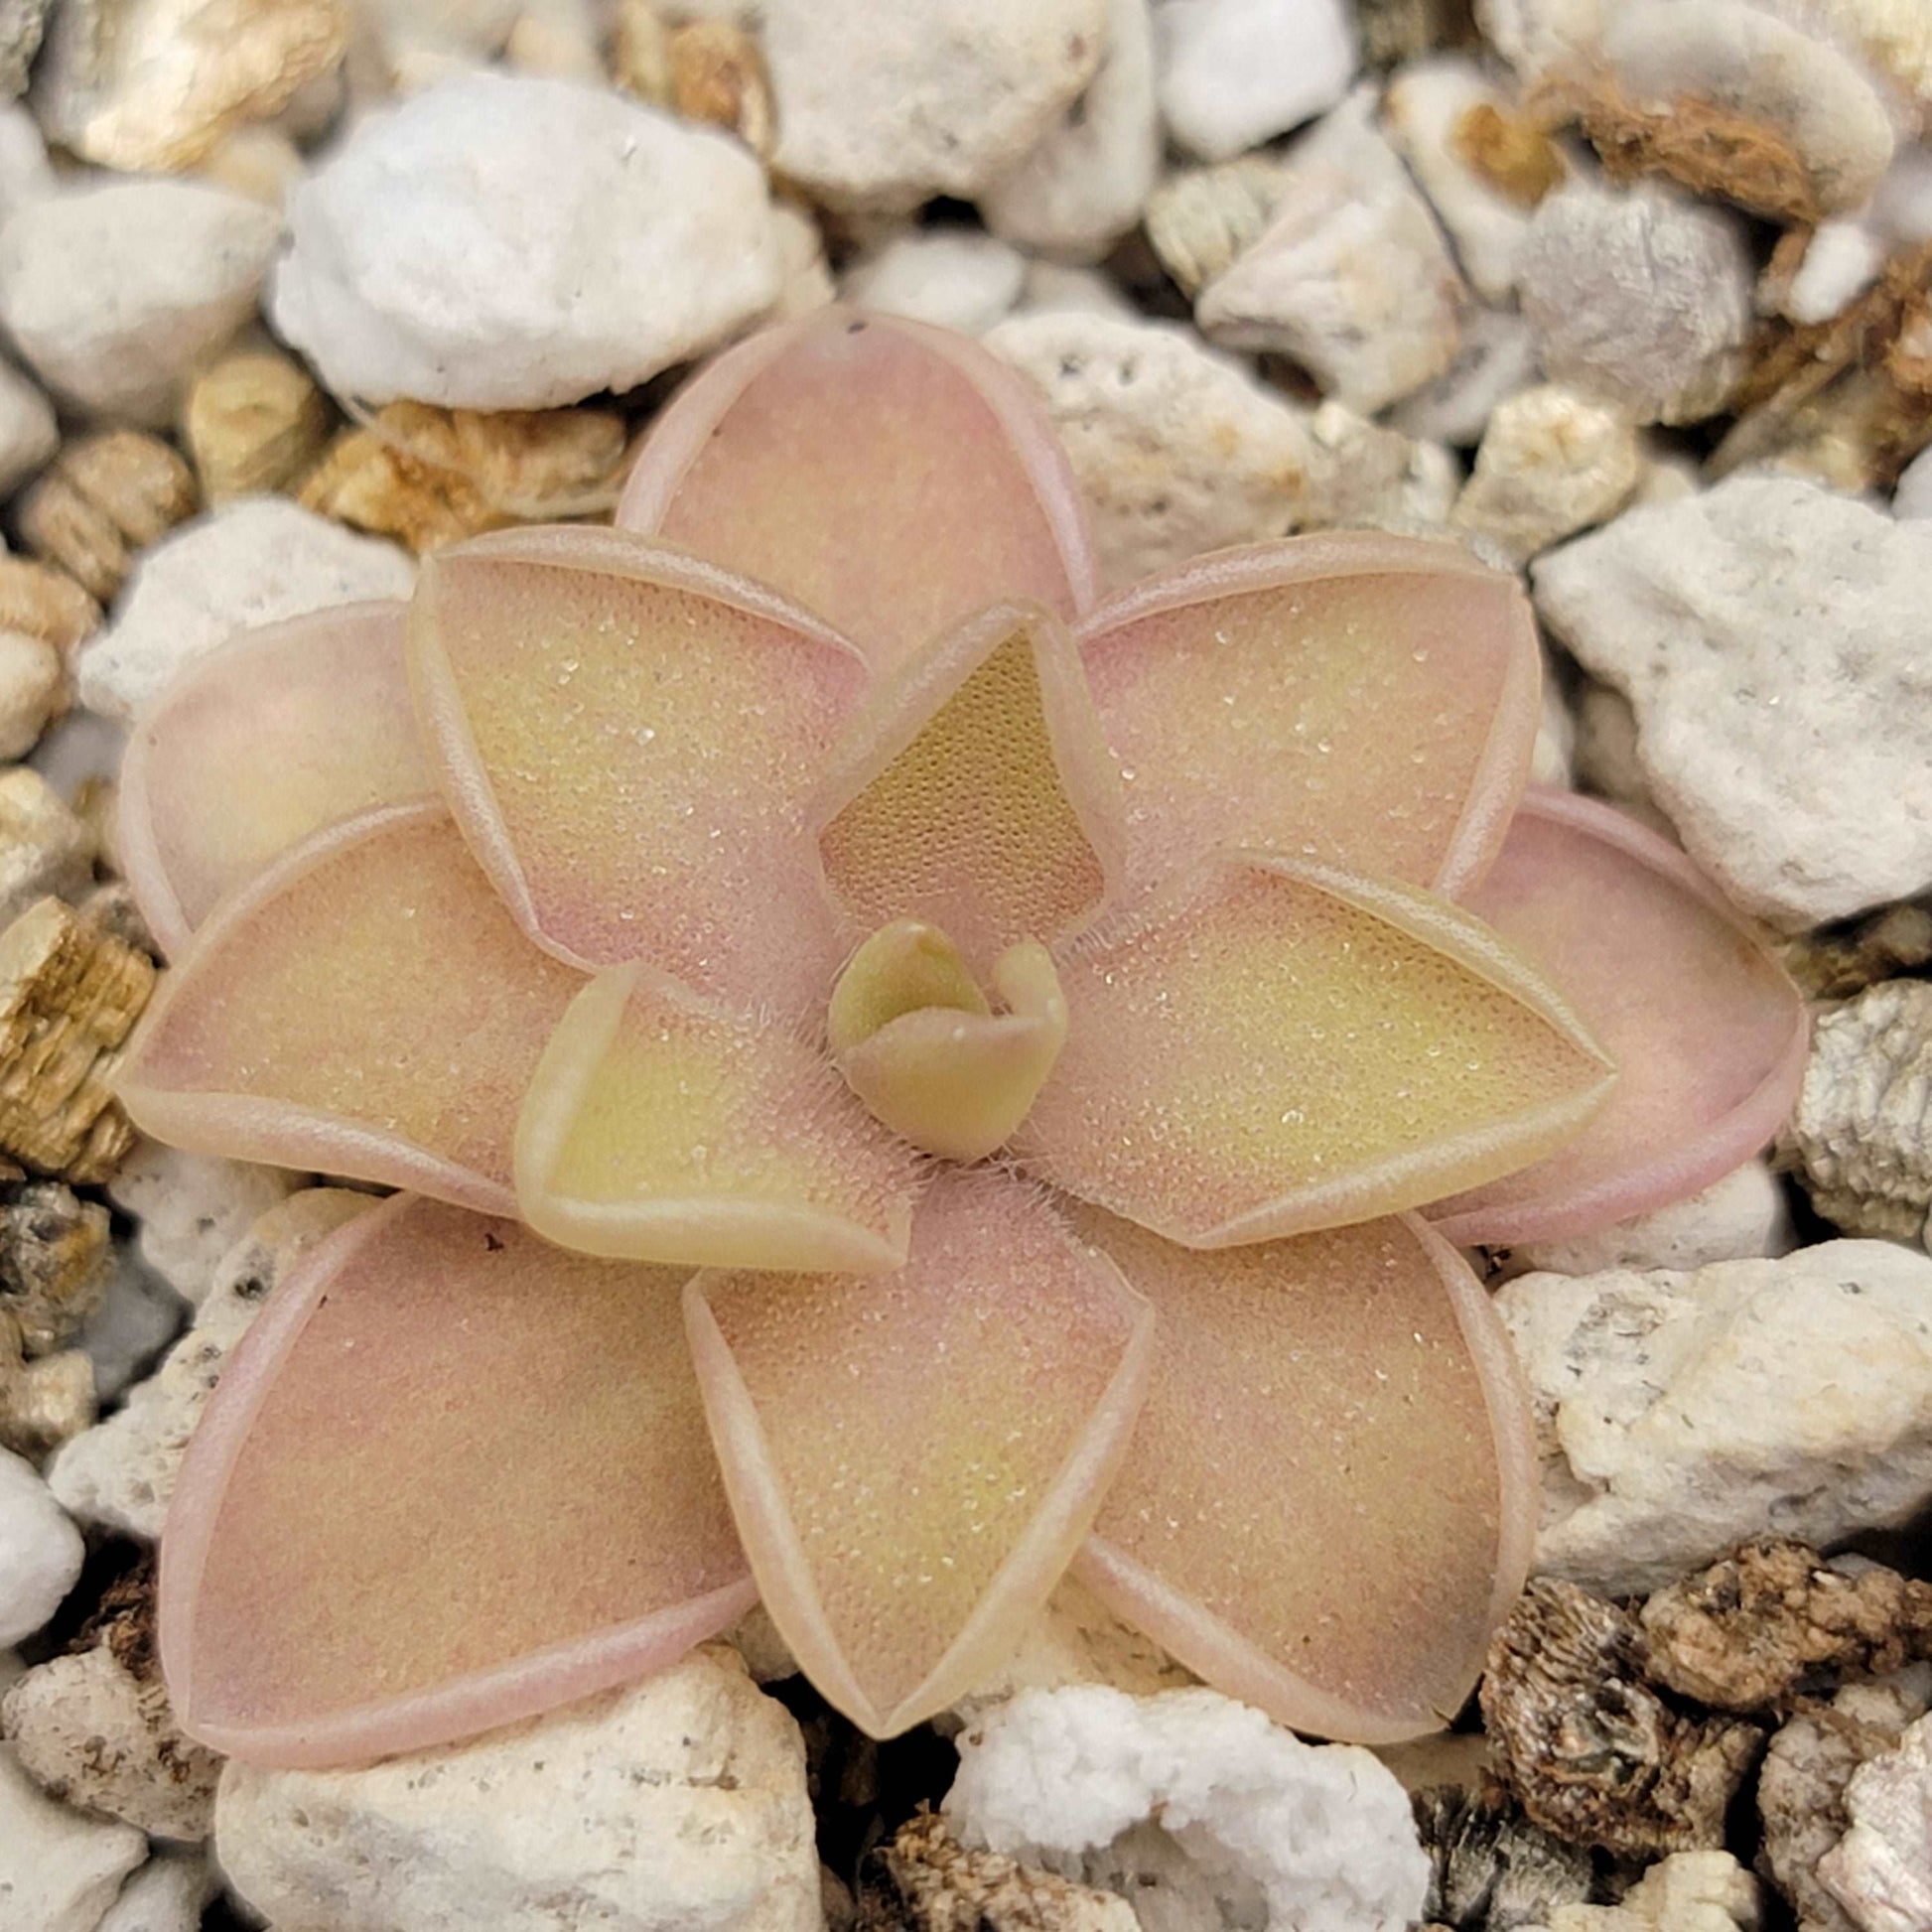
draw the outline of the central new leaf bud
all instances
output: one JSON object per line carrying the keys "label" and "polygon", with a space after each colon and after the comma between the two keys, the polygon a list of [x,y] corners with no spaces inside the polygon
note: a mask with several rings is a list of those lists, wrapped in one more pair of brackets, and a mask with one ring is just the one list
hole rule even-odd
{"label": "central new leaf bud", "polygon": [[961,954],[944,932],[925,922],[903,918],[884,925],[859,948],[834,987],[827,1018],[828,1042],[843,1077],[878,1120],[925,1152],[959,1161],[982,1160],[1006,1142],[1025,1118],[1058,1058],[1067,1034],[1068,1012],[1056,970],[1044,946],[1026,940],[1001,954],[990,969],[994,989],[1007,1010],[995,1013]]}

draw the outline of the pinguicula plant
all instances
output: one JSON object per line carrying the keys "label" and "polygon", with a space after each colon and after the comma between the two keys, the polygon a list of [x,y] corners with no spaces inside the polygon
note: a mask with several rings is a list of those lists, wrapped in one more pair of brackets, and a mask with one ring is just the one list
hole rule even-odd
{"label": "pinguicula plant", "polygon": [[967,341],[836,310],[756,338],[715,361],[662,412],[612,528],[522,528],[431,556],[410,605],[332,611],[243,640],[194,670],[136,730],[122,790],[128,875],[173,965],[120,1080],[132,1116],[174,1145],[403,1189],[321,1243],[278,1289],[228,1365],[186,1462],[162,1547],[160,1654],[182,1724],[212,1746],[267,1765],[349,1761],[460,1736],[646,1672],[763,1603],[824,1697],[880,1736],[938,1713],[996,1666],[1067,1569],[1208,1682],[1305,1730],[1375,1742],[1436,1728],[1463,1700],[1528,1565],[1538,1498],[1529,1421],[1502,1332],[1457,1245],[1559,1237],[1700,1188],[1768,1139],[1795,1090],[1805,1026],[1793,987],[1678,852],[1594,802],[1525,789],[1539,710],[1539,646],[1519,587],[1448,546],[1355,532],[1214,554],[1102,598],[1066,458],[1022,384]]}

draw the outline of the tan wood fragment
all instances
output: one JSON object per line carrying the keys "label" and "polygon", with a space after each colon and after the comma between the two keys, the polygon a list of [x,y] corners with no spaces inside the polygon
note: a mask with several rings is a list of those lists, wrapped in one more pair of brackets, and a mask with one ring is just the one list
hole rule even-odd
{"label": "tan wood fragment", "polygon": [[46,897],[31,906],[0,934],[0,1150],[34,1171],[87,1183],[109,1177],[134,1142],[135,1130],[110,1093],[121,1047],[152,993],[156,970],[148,958],[89,922],[59,898]]}

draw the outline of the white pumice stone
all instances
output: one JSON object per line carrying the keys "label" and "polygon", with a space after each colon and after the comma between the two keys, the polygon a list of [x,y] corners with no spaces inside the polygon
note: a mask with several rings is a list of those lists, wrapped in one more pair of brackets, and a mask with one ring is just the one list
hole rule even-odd
{"label": "white pumice stone", "polygon": [[712,1645],[635,1684],[447,1748],[395,1757],[362,1769],[268,1771],[229,1761],[216,1798],[216,1855],[234,1889],[282,1932],[473,1932],[488,1926],[594,1926],[602,1932],[821,1932],[821,1890],[803,1743],[793,1718],[751,1681],[735,1652]]}
{"label": "white pumice stone", "polygon": [[1153,45],[1149,0],[1109,0],[1105,48],[1095,76],[1029,153],[978,197],[983,217],[995,232],[1022,247],[1074,262],[1094,261],[1136,223],[1155,182],[1162,150],[1155,99]]}
{"label": "white pumice stone", "polygon": [[1543,1467],[1543,1506],[1536,1567],[1606,1595],[1645,1594],[1768,1528],[1827,1548],[1856,1531],[1903,1524],[1932,1498],[1932,1256],[1887,1242],[1850,1239],[1799,1249],[1781,1258],[1723,1261],[1688,1271],[1529,1274],[1504,1285],[1495,1298],[1531,1391]]}
{"label": "white pumice stone", "polygon": [[86,1550],[80,1534],[32,1463],[21,1456],[0,1449],[0,1648],[7,1648],[40,1630],[51,1618],[79,1577]]}
{"label": "white pumice stone", "polygon": [[415,563],[395,544],[358,534],[282,496],[238,497],[181,526],[144,554],[125,588],[112,622],[79,651],[78,680],[83,704],[124,725],[194,662],[244,629],[345,603],[408,596],[415,579]]}
{"label": "white pumice stone", "polygon": [[1925,587],[1932,578],[1932,529],[1796,478],[1737,475],[1701,493],[1640,508],[1536,560],[1532,573],[1539,616],[1587,670],[1625,694],[1635,711],[1638,759],[1646,785],[1700,863],[1742,908],[1792,930],[1847,916],[1932,888],[1932,655],[1928,655]]}
{"label": "white pumice stone", "polygon": [[1351,9],[1343,0],[1155,0],[1159,101],[1170,132],[1179,146],[1206,160],[1228,159],[1300,125],[1340,101],[1358,69],[1359,49]]}
{"label": "white pumice stone", "polygon": [[1430,1871],[1401,1782],[1374,1755],[1355,1745],[1309,1745],[1253,1709],[1201,1688],[1139,1698],[1102,1685],[1028,1691],[983,1717],[960,1736],[961,1769],[943,1806],[962,1840],[1128,1894],[1147,1923],[1194,1923],[1174,1913],[1209,1908],[1207,1923],[1226,1923],[1211,1909],[1216,1898],[1237,1903],[1240,1923],[1297,1928],[1297,1932],[1400,1932],[1420,1916]]}
{"label": "white pumice stone", "polygon": [[338,395],[375,404],[401,398],[474,409],[536,409],[572,402],[601,389],[625,390],[676,362],[715,347],[769,309],[779,293],[779,253],[762,170],[738,142],[606,89],[564,80],[480,72],[461,75],[366,118],[290,200],[291,247],[276,270],[269,307],[274,324]]}
{"label": "white pumice stone", "polygon": [[80,414],[161,428],[171,424],[189,378],[232,338],[252,314],[281,232],[278,214],[255,201],[197,182],[145,177],[111,178],[26,201],[0,224],[0,320],[35,373],[57,397]]}

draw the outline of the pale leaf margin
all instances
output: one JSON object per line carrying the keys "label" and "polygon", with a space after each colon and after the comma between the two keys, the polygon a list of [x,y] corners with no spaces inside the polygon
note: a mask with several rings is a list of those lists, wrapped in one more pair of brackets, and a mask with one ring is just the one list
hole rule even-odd
{"label": "pale leaf margin", "polygon": [[1062,1552],[1088,1529],[1127,1453],[1149,1383],[1156,1326],[1155,1311],[1109,1258],[1082,1242],[1089,1263],[1108,1272],[1137,1313],[1119,1364],[1027,1529],[996,1573],[968,1620],[924,1681],[890,1712],[880,1712],[856,1680],[831,1627],[772,1462],[763,1430],[705,1295],[707,1275],[697,1274],[683,1292],[687,1330],[734,1518],[755,1570],[784,1579],[784,1609],[766,1608],[816,1689],[867,1734],[880,1740],[896,1736],[945,1709],[999,1666],[1012,1647],[1012,1628],[1001,1606],[1016,1598],[1043,1601],[1063,1570]]}
{"label": "pale leaf margin", "polygon": [[[1739,1144],[1762,1149],[1774,1140],[1796,1101],[1810,1053],[1810,1015],[1794,988],[1794,1026],[1784,1051],[1749,1095],[1691,1139],[1657,1159],[1568,1193],[1517,1205],[1477,1206],[1431,1217],[1433,1227],[1456,1245],[1504,1245],[1564,1239],[1687,1198],[1709,1186],[1750,1157]],[[1520,809],[1602,841],[1670,881],[1755,945],[1759,937],[1684,851],[1626,814],[1580,794],[1540,786],[1531,788]]]}
{"label": "pale leaf margin", "polygon": [[[1440,1731],[1453,1719],[1481,1674],[1484,1657],[1479,1651],[1466,1664],[1459,1698],[1404,1718],[1373,1715],[1286,1668],[1216,1616],[1194,1603],[1096,1534],[1089,1534],[1073,1562],[1070,1573],[1106,1602],[1127,1604],[1133,1624],[1224,1695],[1255,1706],[1284,1726],[1364,1745],[1391,1744]],[[1530,1420],[1532,1409],[1520,1365],[1485,1293],[1458,1251],[1417,1215],[1398,1217],[1419,1241],[1443,1280],[1479,1380],[1496,1449],[1499,1538],[1486,1626],[1493,1634],[1519,1597],[1530,1574],[1541,1495],[1540,1459]],[[1323,1561],[1346,1561],[1346,1553],[1324,1552]]]}
{"label": "pale leaf margin", "polygon": [[427,759],[462,836],[517,925],[533,943],[563,963],[590,974],[600,969],[543,931],[536,901],[470,725],[461,688],[435,629],[436,569],[473,560],[521,563],[650,585],[715,602],[775,625],[789,627],[865,667],[865,656],[855,644],[810,613],[773,592],[643,535],[590,526],[530,526],[472,538],[429,562],[410,607],[405,657]]}
{"label": "pale leaf margin", "polygon": [[296,1725],[257,1727],[205,1723],[195,1713],[195,1606],[229,1480],[284,1361],[292,1352],[338,1270],[414,1204],[415,1196],[400,1193],[317,1243],[278,1286],[223,1365],[223,1383],[239,1382],[245,1394],[211,1406],[189,1444],[162,1538],[157,1598],[157,1642],[161,1669],[183,1730],[210,1748],[266,1769],[305,1769],[350,1764],[385,1754],[401,1719],[412,1728],[454,1738],[493,1729],[635,1679],[669,1664],[746,1613],[758,1600],[751,1576],[671,1610],[548,1647],[444,1687],[346,1710]]}
{"label": "pale leaf margin", "polygon": [[[382,1184],[411,1186],[440,1201],[485,1214],[519,1218],[512,1189],[399,1138],[382,1135],[348,1119],[286,1100],[206,1090],[181,1093],[141,1085],[124,1073],[115,1083],[115,1094],[145,1134],[185,1151],[353,1178],[377,1176]],[[175,971],[185,975],[202,952],[219,948],[262,905],[347,846],[395,824],[447,819],[442,803],[434,801],[383,807],[330,827],[306,840],[219,904],[199,929],[195,950]],[[166,976],[128,1045],[125,1067],[135,1067],[144,1036],[164,1024],[177,991]]]}
{"label": "pale leaf margin", "polygon": [[1125,625],[1205,603],[1302,585],[1319,586],[1350,578],[1455,576],[1490,585],[1523,607],[1510,618],[1516,633],[1506,659],[1501,690],[1458,821],[1431,889],[1451,898],[1475,886],[1496,854],[1528,779],[1540,707],[1543,672],[1533,620],[1516,584],[1450,542],[1358,530],[1307,533],[1285,540],[1235,547],[1176,566],[1110,596],[1078,621],[1073,638],[1078,649]]}

